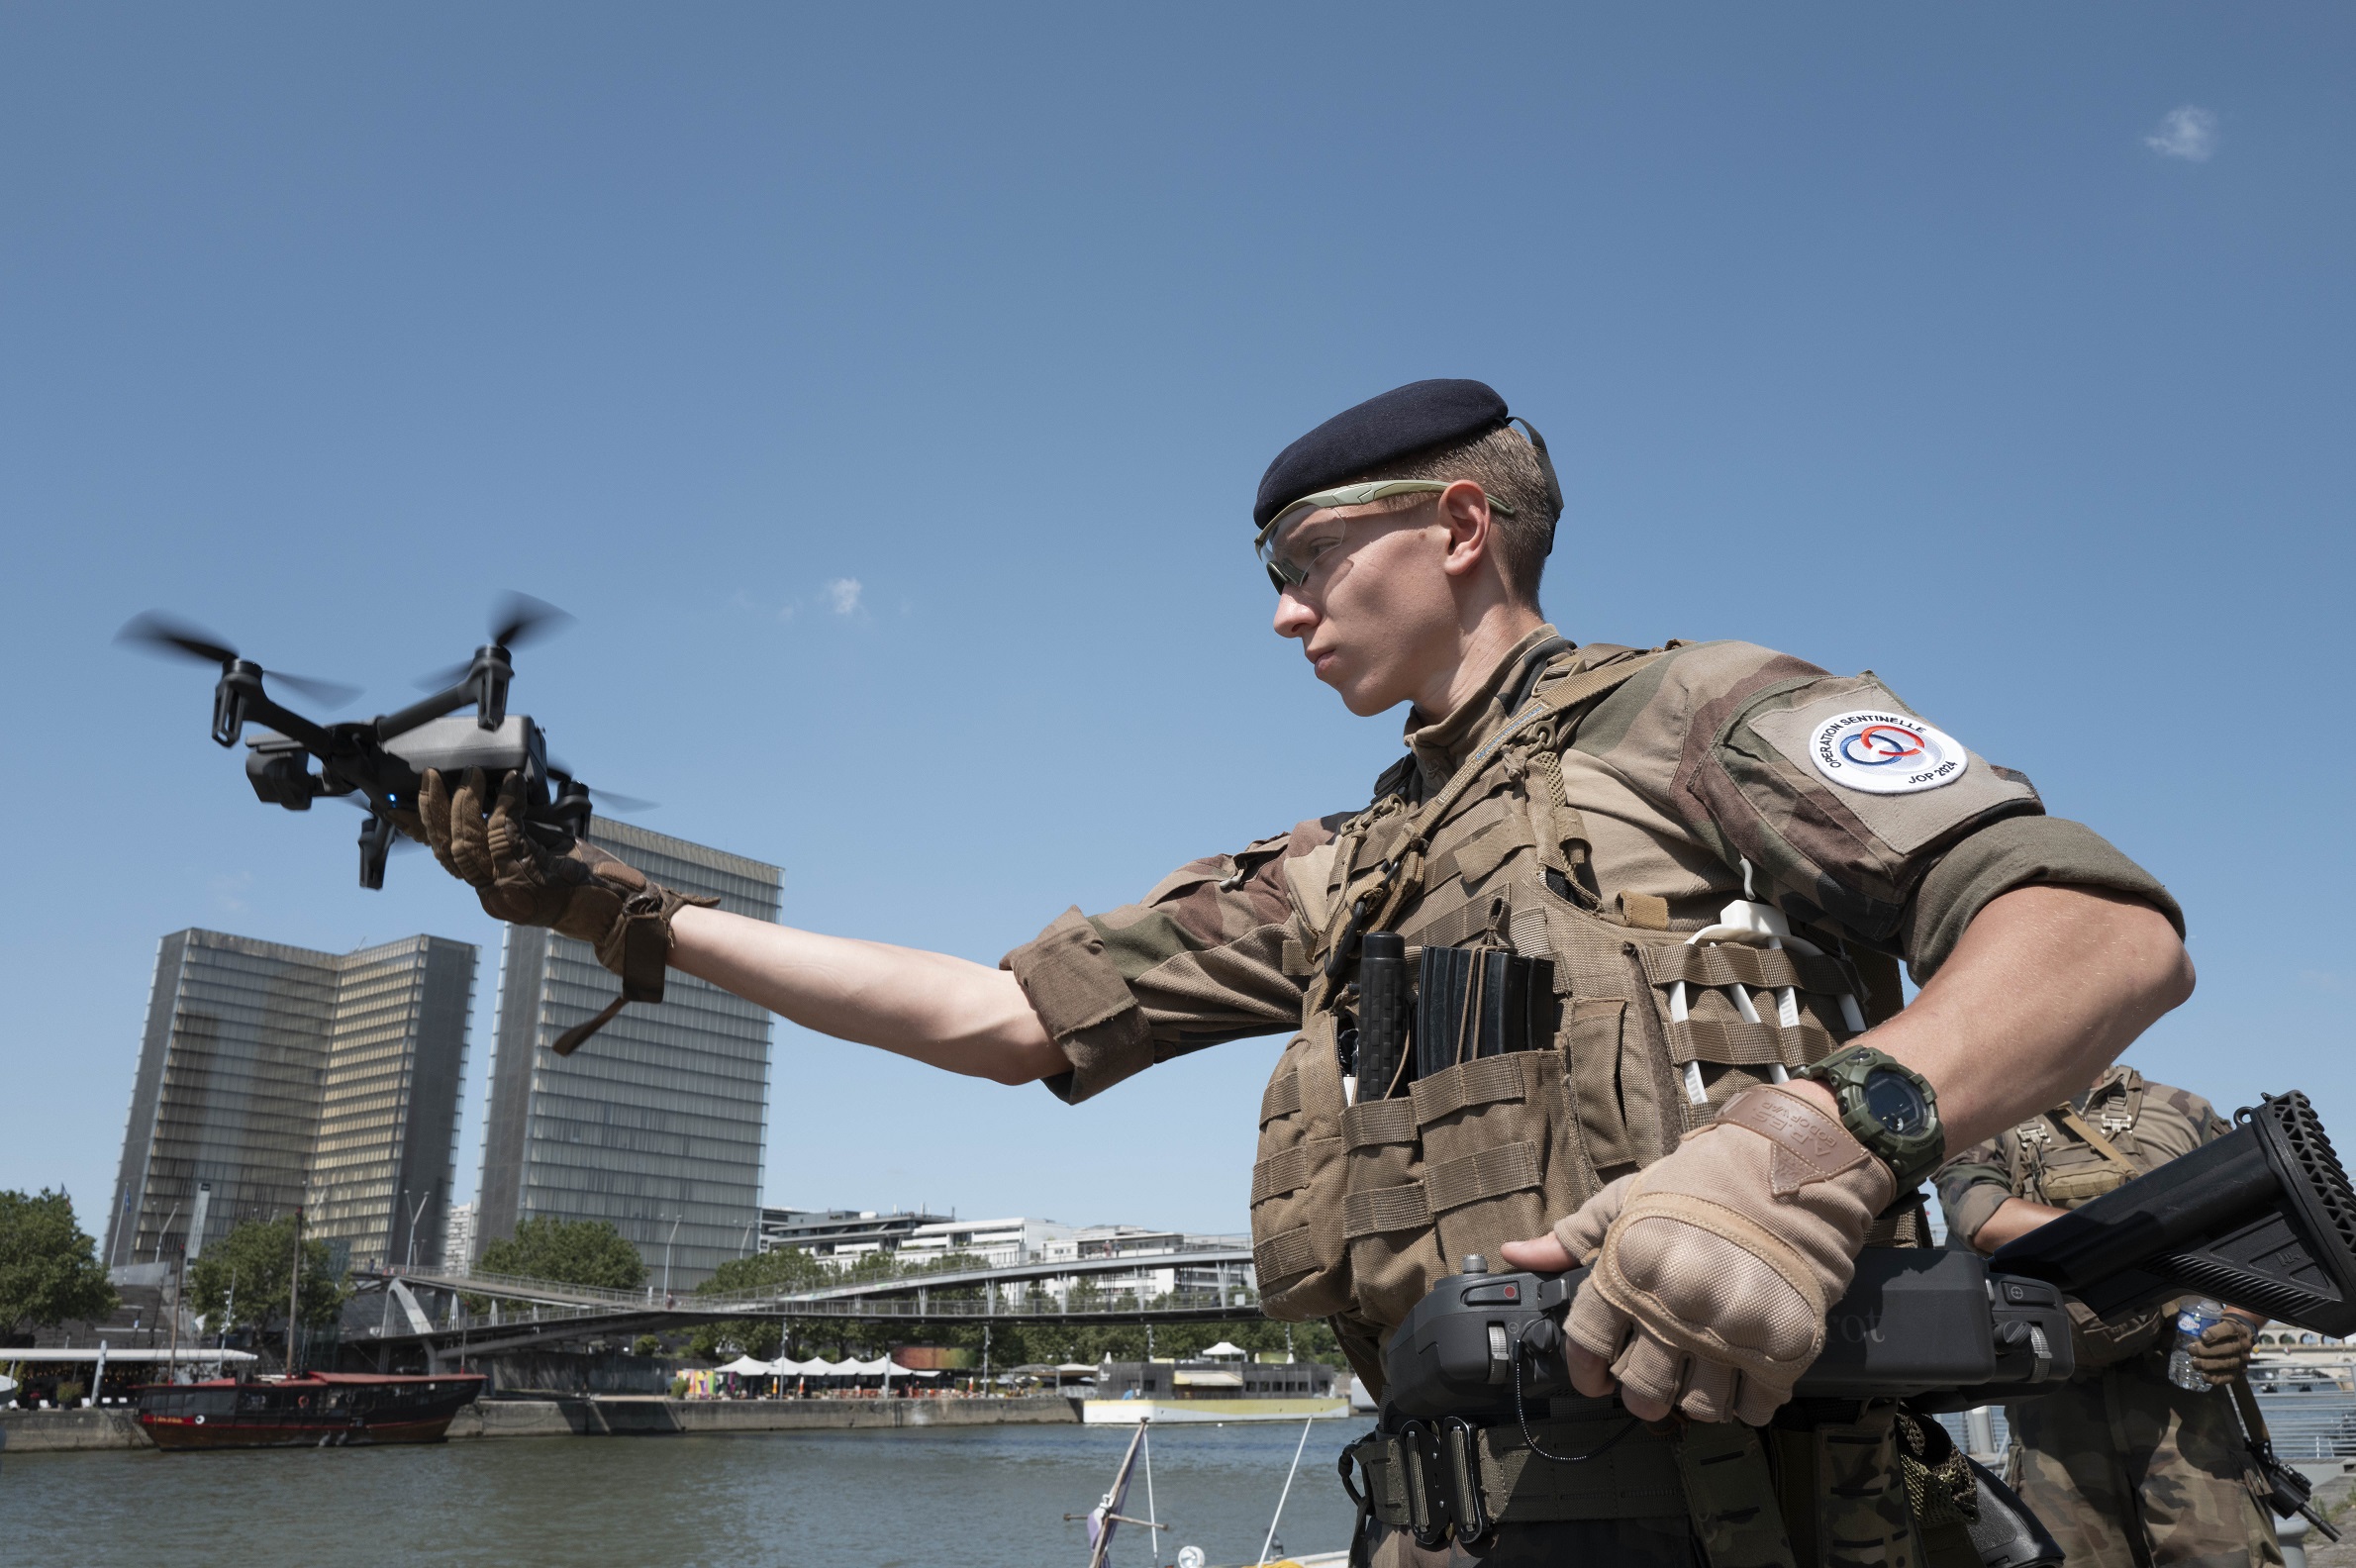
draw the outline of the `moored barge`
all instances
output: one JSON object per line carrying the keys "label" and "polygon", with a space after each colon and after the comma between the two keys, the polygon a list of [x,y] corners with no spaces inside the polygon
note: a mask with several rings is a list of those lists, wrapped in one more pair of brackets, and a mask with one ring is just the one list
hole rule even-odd
{"label": "moored barge", "polygon": [[318,1446],[434,1442],[442,1440],[453,1417],[479,1396],[487,1379],[479,1373],[403,1376],[308,1372],[293,1376],[249,1380],[218,1379],[188,1384],[145,1385],[138,1390],[138,1420],[159,1449]]}

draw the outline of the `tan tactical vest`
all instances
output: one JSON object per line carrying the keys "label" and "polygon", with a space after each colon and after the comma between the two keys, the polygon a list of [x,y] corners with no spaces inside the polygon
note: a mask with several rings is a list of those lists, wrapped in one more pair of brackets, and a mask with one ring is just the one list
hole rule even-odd
{"label": "tan tactical vest", "polygon": [[1594,886],[1583,821],[1565,796],[1558,758],[1591,708],[1654,656],[1621,650],[1600,668],[1548,671],[1503,732],[1481,746],[1442,792],[1420,800],[1413,758],[1392,769],[1328,849],[1294,862],[1291,892],[1318,943],[1318,966],[1359,930],[1395,930],[1406,938],[1411,974],[1423,944],[1500,945],[1552,961],[1559,1015],[1551,1046],[1460,1062],[1388,1099],[1373,1085],[1348,1105],[1336,1052],[1337,1017],[1353,1003],[1347,968],[1312,986],[1304,1029],[1283,1053],[1263,1097],[1250,1213],[1262,1309],[1272,1318],[1302,1321],[1345,1313],[1387,1328],[1469,1253],[1496,1259],[1501,1242],[1536,1236],[1615,1178],[1653,1161],[1741,1090],[1826,1055],[1838,1041],[1898,1010],[1898,984],[1885,959],[1871,988],[1849,963],[1799,937],[1772,942],[1763,931],[1671,931],[1662,900]]}
{"label": "tan tactical vest", "polygon": [[2014,1128],[2010,1173],[2013,1195],[2064,1209],[2075,1209],[2140,1176],[2146,1168],[2130,1157],[2145,1091],[2142,1077],[2128,1068],[2121,1078],[2121,1094],[2093,1096],[2084,1114],[2064,1105]]}

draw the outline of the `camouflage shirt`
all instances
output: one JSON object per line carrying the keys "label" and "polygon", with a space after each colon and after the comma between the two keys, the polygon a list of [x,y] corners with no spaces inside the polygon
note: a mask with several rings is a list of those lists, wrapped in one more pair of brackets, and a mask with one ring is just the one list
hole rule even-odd
{"label": "camouflage shirt", "polygon": [[[1598,893],[1635,923],[1698,931],[1743,891],[1742,862],[1752,866],[1754,894],[1844,942],[1905,958],[1918,981],[1936,971],[1977,910],[2006,890],[2038,881],[2100,886],[2145,898],[2182,926],[2176,905],[2157,881],[2087,828],[2047,816],[2027,778],[1969,753],[1949,781],[1891,792],[1837,786],[1811,752],[1837,723],[1913,714],[1871,674],[1845,678],[1754,644],[1726,641],[1674,646],[1589,713],[1560,758],[1565,791],[1588,827]],[[1330,846],[1355,810],[1300,823],[1289,832],[1179,867],[1134,904],[1092,917],[1073,909],[1004,959],[1073,1067],[1048,1087],[1076,1103],[1158,1061],[1229,1039],[1290,1030],[1300,1026]],[[1415,800],[1438,792],[1464,758],[1508,722],[1538,673],[1571,671],[1626,650],[1602,645],[1578,650],[1543,626],[1509,652],[1481,688],[1437,724],[1408,723],[1406,756],[1382,780]]]}
{"label": "camouflage shirt", "polygon": [[2090,1129],[2140,1175],[2229,1132],[2231,1127],[2200,1095],[2147,1080],[2129,1065],[2116,1064],[2087,1094],[1955,1156],[1934,1177],[1950,1232],[1969,1242],[2006,1200],[2016,1197],[2064,1209],[2075,1209],[2131,1178],[2130,1172],[2085,1137],[2079,1128]]}

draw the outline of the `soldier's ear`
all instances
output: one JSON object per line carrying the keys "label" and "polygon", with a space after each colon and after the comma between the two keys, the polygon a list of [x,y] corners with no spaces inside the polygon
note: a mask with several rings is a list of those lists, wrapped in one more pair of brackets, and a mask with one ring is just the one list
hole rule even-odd
{"label": "soldier's ear", "polygon": [[1485,493],[1477,481],[1457,480],[1437,497],[1436,518],[1450,533],[1442,569],[1452,576],[1462,576],[1478,569],[1483,561],[1494,558],[1493,516]]}

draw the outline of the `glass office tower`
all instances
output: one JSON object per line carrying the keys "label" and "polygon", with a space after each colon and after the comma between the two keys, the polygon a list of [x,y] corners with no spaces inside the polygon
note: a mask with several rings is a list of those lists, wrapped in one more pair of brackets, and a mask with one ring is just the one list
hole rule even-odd
{"label": "glass office tower", "polygon": [[158,1261],[168,1239],[185,1239],[193,1253],[248,1219],[273,1219],[304,1205],[308,1230],[357,1261],[402,1261],[415,1225],[418,1262],[432,1261],[444,1228],[477,950],[471,945],[425,934],[344,955],[191,929],[162,938],[104,1253],[110,1265]]}
{"label": "glass office tower", "polygon": [[[476,1220],[476,1254],[532,1217],[608,1221],[638,1248],[654,1287],[678,1290],[693,1288],[723,1262],[756,1247],[771,1024],[767,1011],[674,970],[661,1005],[633,1004],[567,1058],[546,1048],[562,1031],[593,1017],[620,993],[620,980],[601,966],[588,944],[541,930],[510,927],[507,931]],[[765,921],[776,920],[782,874],[778,867],[600,818],[591,840],[681,892],[717,896],[726,911]]]}
{"label": "glass office tower", "polygon": [[337,1021],[323,1074],[320,1125],[312,1162],[308,1231],[332,1243],[346,1243],[351,1259],[426,1266],[440,1262],[454,1175],[456,1137],[478,950],[471,944],[422,935],[340,958]]}

